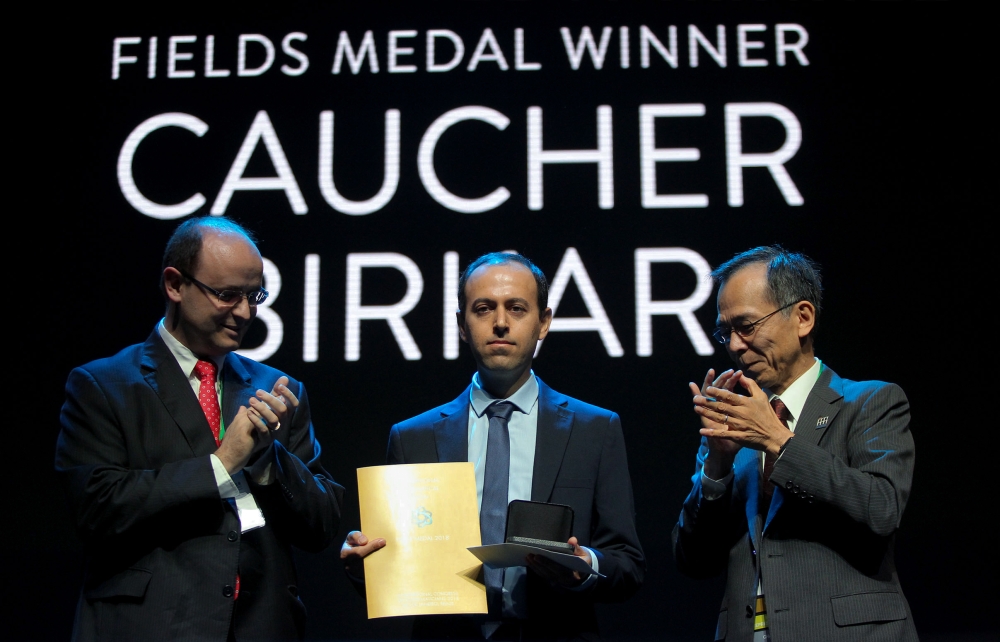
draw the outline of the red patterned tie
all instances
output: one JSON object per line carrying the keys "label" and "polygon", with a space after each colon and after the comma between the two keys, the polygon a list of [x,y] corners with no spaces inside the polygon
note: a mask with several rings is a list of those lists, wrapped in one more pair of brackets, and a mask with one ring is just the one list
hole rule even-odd
{"label": "red patterned tie", "polygon": [[[765,496],[769,499],[773,493],[773,485],[768,482],[773,470],[777,458],[769,452],[765,452],[763,468],[763,491]],[[784,402],[780,398],[776,397],[770,402],[775,414],[785,427],[788,427],[789,412]]]}
{"label": "red patterned tie", "polygon": [[217,367],[214,362],[206,360],[198,360],[194,370],[200,381],[199,396],[199,402],[212,431],[217,447],[221,444],[220,437],[221,415],[216,388],[216,377]]}
{"label": "red patterned tie", "polygon": [[[212,431],[217,447],[221,445],[220,434],[221,420],[221,414],[216,387],[216,377],[217,367],[214,362],[206,360],[198,360],[194,370],[200,381],[199,392],[199,402]],[[237,573],[233,597],[234,601],[238,598],[240,589],[240,577]]]}

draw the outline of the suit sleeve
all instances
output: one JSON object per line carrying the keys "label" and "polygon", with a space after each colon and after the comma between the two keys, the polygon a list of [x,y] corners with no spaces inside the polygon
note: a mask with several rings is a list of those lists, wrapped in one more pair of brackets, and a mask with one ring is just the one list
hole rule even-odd
{"label": "suit sleeve", "polygon": [[390,431],[389,439],[386,456],[386,465],[392,465],[405,463],[398,425],[393,425]]}
{"label": "suit sleeve", "polygon": [[308,398],[304,384],[296,381],[298,388],[294,391],[300,403],[294,411],[286,442],[277,441],[273,442],[275,475],[274,483],[266,485],[251,484],[254,496],[264,512],[266,520],[286,541],[310,552],[318,552],[330,545],[336,538],[343,504],[344,488],[335,482],[320,462],[321,448],[315,437]]}
{"label": "suit sleeve", "polygon": [[72,370],[66,385],[66,399],[61,412],[61,431],[57,443],[55,468],[67,492],[78,533],[87,544],[120,537],[141,537],[138,531],[154,525],[160,519],[179,519],[183,510],[195,507],[198,515],[217,515],[221,509],[218,490],[209,456],[182,459],[163,465],[157,469],[146,469],[134,466],[132,461],[144,444],[127,441],[123,422],[136,419],[121,416],[121,404],[112,404],[107,390],[84,368]]}
{"label": "suit sleeve", "polygon": [[[914,461],[914,444],[909,428],[909,404],[903,391],[895,384],[881,384],[876,388],[868,390],[853,404],[857,411],[845,407],[827,430],[826,438],[838,438],[846,440],[839,452],[846,452],[846,458],[839,457],[807,440],[792,438],[776,463],[770,479],[785,493],[786,501],[822,502],[842,512],[856,522],[865,526],[875,535],[888,536],[897,529],[911,489]],[[838,429],[843,422],[847,423],[843,430]]]}
{"label": "suit sleeve", "polygon": [[595,518],[588,546],[594,549],[598,555],[600,571],[606,578],[600,578],[595,588],[595,598],[604,601],[618,601],[625,600],[636,592],[643,582],[645,570],[645,560],[635,527],[635,510],[623,435],[620,420],[617,414],[612,413],[608,432],[602,449],[595,489],[594,504]]}
{"label": "suit sleeve", "polygon": [[708,455],[708,441],[703,436],[697,455],[692,489],[684,501],[679,519],[672,532],[673,553],[679,571],[688,576],[698,578],[714,577],[722,573],[727,567],[730,549],[736,538],[746,532],[746,519],[742,512],[742,506],[733,501],[733,481],[728,482],[725,494],[711,501],[705,497],[702,482],[702,471]]}

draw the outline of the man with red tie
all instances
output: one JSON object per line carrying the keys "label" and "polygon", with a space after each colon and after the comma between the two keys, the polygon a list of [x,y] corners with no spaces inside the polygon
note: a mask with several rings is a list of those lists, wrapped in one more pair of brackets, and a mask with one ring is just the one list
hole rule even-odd
{"label": "man with red tie", "polygon": [[299,598],[291,545],[313,552],[326,548],[337,534],[343,491],[322,467],[304,385],[277,370],[235,354],[267,291],[263,287],[263,261],[250,233],[228,218],[191,218],[176,229],[164,252],[161,283],[167,311],[145,342],[72,370],[68,379],[55,462],[89,559],[74,626],[75,640],[268,640],[302,638],[306,610]]}
{"label": "man with red tie", "polygon": [[885,382],[844,380],[814,356],[814,336],[823,294],[817,265],[803,255],[774,246],[753,248],[734,257],[711,273],[719,287],[716,337],[739,368],[718,375],[710,369],[701,387],[690,383],[702,436],[693,484],[673,533],[674,554],[680,571],[698,578],[726,573],[727,582],[714,639],[734,641],[917,640],[910,609],[900,587],[893,560],[893,540],[911,489],[914,459],[908,401],[900,387]]}

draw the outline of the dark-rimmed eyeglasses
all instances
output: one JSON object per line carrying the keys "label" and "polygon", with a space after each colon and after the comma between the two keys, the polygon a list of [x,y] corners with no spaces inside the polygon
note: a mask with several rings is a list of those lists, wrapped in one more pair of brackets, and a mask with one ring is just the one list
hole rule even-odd
{"label": "dark-rimmed eyeglasses", "polygon": [[240,303],[243,298],[246,298],[248,303],[251,307],[255,307],[265,301],[269,294],[267,290],[263,288],[247,292],[239,290],[225,290],[219,291],[196,279],[192,276],[184,271],[178,270],[185,279],[195,284],[207,292],[213,294],[221,306],[234,306]]}
{"label": "dark-rimmed eyeglasses", "polygon": [[729,344],[733,331],[743,339],[749,339],[755,332],[758,326],[775,314],[784,310],[798,303],[797,301],[785,305],[757,320],[749,323],[744,323],[733,326],[722,325],[716,328],[712,336],[720,343],[725,344]]}

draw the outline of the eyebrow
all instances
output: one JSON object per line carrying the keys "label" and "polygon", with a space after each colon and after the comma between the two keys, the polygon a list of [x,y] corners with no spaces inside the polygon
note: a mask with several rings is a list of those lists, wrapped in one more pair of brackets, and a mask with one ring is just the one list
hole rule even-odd
{"label": "eyebrow", "polygon": [[[502,303],[506,304],[519,303],[530,308],[530,303],[527,299],[520,297],[514,297],[512,298],[504,299]],[[469,305],[472,306],[482,303],[497,304],[500,303],[495,299],[488,297],[480,297],[470,302]]]}

